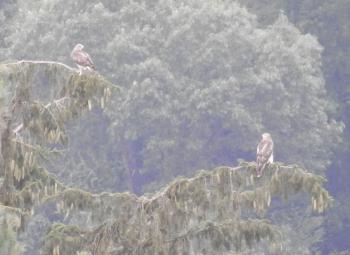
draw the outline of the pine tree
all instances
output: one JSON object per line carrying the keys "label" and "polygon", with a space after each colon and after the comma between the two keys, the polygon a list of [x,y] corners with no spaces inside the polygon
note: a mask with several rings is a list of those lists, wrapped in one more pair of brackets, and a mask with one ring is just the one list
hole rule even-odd
{"label": "pine tree", "polygon": [[[178,178],[159,191],[151,195],[138,197],[129,193],[107,193],[93,194],[79,189],[66,187],[45,169],[45,159],[62,150],[67,142],[65,124],[95,106],[104,107],[115,87],[99,75],[79,75],[70,68],[60,63],[46,62],[22,62],[1,65],[1,84],[7,84],[9,99],[3,101],[3,125],[1,131],[2,181],[1,194],[2,211],[16,211],[17,218],[16,231],[21,232],[29,219],[39,214],[54,215],[60,219],[53,223],[43,238],[42,254],[75,254],[79,253],[104,254],[223,254],[229,252],[244,252],[256,247],[270,251],[281,251],[282,235],[277,226],[266,219],[266,213],[275,197],[287,198],[298,193],[307,193],[310,197],[310,203],[314,211],[321,213],[329,206],[331,198],[323,186],[324,178],[306,171],[297,166],[287,166],[280,163],[271,164],[261,179],[255,177],[255,163],[243,162],[237,167],[219,167],[209,171],[202,170],[191,178]],[[39,210],[49,204],[54,205],[55,211],[51,213]]]}
{"label": "pine tree", "polygon": [[34,208],[48,197],[65,189],[59,181],[45,169],[45,158],[61,151],[67,142],[65,123],[77,117],[87,110],[91,110],[96,105],[103,108],[111,96],[111,92],[115,87],[101,76],[96,74],[79,76],[73,69],[61,63],[41,61],[20,61],[15,63],[0,64],[0,82],[2,93],[1,104],[1,150],[0,189],[1,215],[13,215],[7,211],[15,210],[20,223],[16,230],[23,228],[26,220],[34,214]]}
{"label": "pine tree", "polygon": [[[312,209],[319,213],[323,212],[329,205],[331,199],[328,193],[322,186],[325,180],[321,177],[307,172],[297,166],[288,166],[278,163],[272,164],[261,179],[255,178],[255,163],[242,162],[239,167],[219,167],[209,171],[200,171],[192,178],[178,178],[156,193],[149,196],[138,197],[129,193],[109,193],[93,194],[76,189],[68,189],[53,196],[45,203],[55,203],[59,212],[68,224],[53,224],[45,237],[44,248],[44,255],[54,251],[58,254],[74,254],[78,251],[88,251],[94,254],[225,254],[230,251],[240,252],[250,250],[258,242],[266,248],[266,252],[272,251],[283,252],[282,237],[278,227],[264,217],[273,199],[277,197],[288,197],[300,193],[309,193]],[[86,227],[86,222],[90,222],[90,227]]]}

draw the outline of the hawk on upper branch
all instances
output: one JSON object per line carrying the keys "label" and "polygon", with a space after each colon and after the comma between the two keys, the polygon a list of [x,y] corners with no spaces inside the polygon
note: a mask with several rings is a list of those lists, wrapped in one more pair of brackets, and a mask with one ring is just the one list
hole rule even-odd
{"label": "hawk on upper branch", "polygon": [[83,70],[86,69],[90,71],[95,70],[95,67],[88,53],[84,51],[83,52],[84,45],[80,44],[77,44],[72,51],[70,56],[77,65],[79,69],[79,74],[81,75]]}

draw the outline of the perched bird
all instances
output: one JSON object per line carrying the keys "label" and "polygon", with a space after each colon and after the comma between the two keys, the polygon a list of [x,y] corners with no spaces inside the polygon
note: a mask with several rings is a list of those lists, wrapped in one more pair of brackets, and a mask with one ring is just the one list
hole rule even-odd
{"label": "perched bird", "polygon": [[269,133],[266,133],[262,134],[262,139],[259,143],[257,147],[257,168],[256,166],[257,177],[261,177],[262,173],[266,167],[269,163],[273,163],[273,141],[270,134]]}
{"label": "perched bird", "polygon": [[83,52],[84,45],[80,44],[77,44],[72,51],[70,56],[77,65],[79,69],[79,75],[81,75],[83,70],[86,69],[90,71],[95,70],[95,67],[88,53],[84,51]]}

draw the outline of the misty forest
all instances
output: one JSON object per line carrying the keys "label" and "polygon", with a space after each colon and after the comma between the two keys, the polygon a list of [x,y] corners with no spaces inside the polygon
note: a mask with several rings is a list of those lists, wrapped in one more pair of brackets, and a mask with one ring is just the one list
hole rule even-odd
{"label": "misty forest", "polygon": [[246,255],[250,254],[325,255],[350,255],[350,170],[347,164],[350,155],[350,0],[344,0],[109,0],[33,0],[0,0],[0,255]]}

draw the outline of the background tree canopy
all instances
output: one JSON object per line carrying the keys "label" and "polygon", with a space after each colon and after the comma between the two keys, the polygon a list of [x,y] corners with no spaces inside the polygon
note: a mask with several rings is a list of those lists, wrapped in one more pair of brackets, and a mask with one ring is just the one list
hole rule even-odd
{"label": "background tree canopy", "polygon": [[[321,68],[322,47],[312,35],[303,35],[282,14],[269,26],[261,27],[254,16],[235,3],[203,1],[190,1],[185,4],[172,1],[127,1],[116,4],[98,1],[85,4],[77,2],[68,4],[62,1],[17,3],[28,12],[18,12],[12,26],[22,27],[4,39],[14,41],[8,49],[8,58],[52,59],[69,62],[69,53],[75,42],[83,42],[95,60],[99,70],[125,89],[123,95],[115,99],[109,113],[104,116],[96,112],[89,117],[89,124],[79,122],[72,130],[72,150],[66,160],[66,169],[70,172],[71,162],[80,158],[85,172],[89,164],[92,173],[76,184],[95,190],[106,189],[106,182],[99,176],[100,171],[110,173],[105,176],[109,190],[120,191],[129,188],[138,193],[152,181],[168,180],[172,177],[221,164],[232,164],[239,158],[253,159],[257,142],[262,132],[267,131],[272,132],[276,145],[276,158],[287,163],[298,163],[316,171],[324,171],[330,162],[332,153],[340,141],[342,124],[333,120],[331,116],[336,105],[328,100]],[[60,175],[68,174],[60,168]]]}
{"label": "background tree canopy", "polygon": [[0,3],[0,21],[7,22],[0,30],[0,60],[24,59],[54,60],[72,64],[68,54],[77,42],[83,43],[92,57],[99,72],[124,89],[114,96],[105,112],[96,107],[88,114],[70,123],[68,129],[70,143],[66,153],[45,165],[64,183],[91,191],[130,191],[140,194],[158,189],[174,177],[181,175],[190,176],[198,169],[207,169],[220,165],[235,165],[237,159],[254,160],[256,145],[262,132],[270,131],[275,142],[275,158],[286,163],[298,164],[322,176],[329,167],[347,179],[344,164],[348,151],[349,131],[343,123],[348,124],[348,69],[349,33],[343,25],[350,19],[345,15],[349,4],[345,1],[315,3],[309,0],[242,1],[241,5],[233,1],[191,1],[181,2],[170,0],[108,1],[20,1],[4,1]]}

